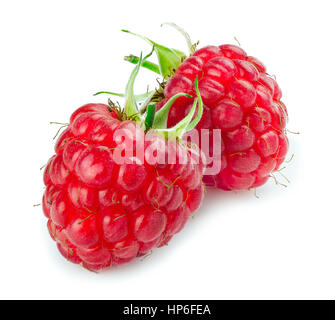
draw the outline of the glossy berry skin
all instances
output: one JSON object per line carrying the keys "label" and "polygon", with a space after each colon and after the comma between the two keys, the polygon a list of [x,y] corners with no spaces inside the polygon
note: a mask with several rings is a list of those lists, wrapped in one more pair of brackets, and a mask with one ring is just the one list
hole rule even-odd
{"label": "glossy berry skin", "polygon": [[[60,253],[71,262],[82,265],[89,270],[98,271],[129,262],[135,258],[146,254],[156,247],[166,245],[176,233],[182,229],[192,213],[196,211],[201,204],[203,196],[202,176],[205,162],[194,163],[195,154],[200,155],[199,149],[189,149],[178,143],[174,144],[156,135],[146,134],[135,122],[118,120],[117,114],[106,105],[100,104],[88,104],[75,111],[71,117],[69,126],[58,139],[55,148],[56,154],[50,158],[44,172],[44,181],[46,188],[43,198],[43,211],[48,220],[47,226],[52,239],[56,241]],[[164,144],[167,155],[173,149],[179,149],[176,164],[166,164],[159,162],[155,157],[155,151],[162,148]],[[119,163],[114,156],[119,146],[123,146],[127,150],[134,146],[144,151],[142,160],[135,149],[133,155],[127,158],[129,162]],[[182,154],[186,158],[185,162],[178,161]],[[127,139],[117,132],[127,135]]]}
{"label": "glossy berry skin", "polygon": [[[181,64],[167,83],[164,90],[165,98],[158,104],[159,109],[165,101],[177,93],[184,92],[196,96],[193,87],[193,81],[197,76],[199,80],[199,89],[205,106],[203,116],[196,128],[197,130],[206,129],[220,129],[223,149],[221,157],[221,171],[216,175],[204,175],[204,182],[208,185],[227,190],[237,190],[255,188],[264,184],[268,179],[270,174],[278,169],[284,160],[288,150],[288,140],[285,133],[285,128],[287,120],[287,110],[281,99],[282,93],[276,81],[266,73],[266,68],[260,61],[253,57],[248,56],[242,48],[232,45],[224,45],[220,46],[209,46],[198,50]],[[168,125],[173,126],[190,110],[193,99],[182,97],[175,102],[170,111]]]}

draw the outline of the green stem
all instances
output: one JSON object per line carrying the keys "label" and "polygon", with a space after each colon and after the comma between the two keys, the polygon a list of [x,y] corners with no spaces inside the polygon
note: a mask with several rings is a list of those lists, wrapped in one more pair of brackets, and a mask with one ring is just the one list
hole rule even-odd
{"label": "green stem", "polygon": [[155,117],[156,108],[156,104],[154,103],[150,103],[147,107],[147,109],[145,121],[145,126],[146,130],[149,130],[153,125]]}

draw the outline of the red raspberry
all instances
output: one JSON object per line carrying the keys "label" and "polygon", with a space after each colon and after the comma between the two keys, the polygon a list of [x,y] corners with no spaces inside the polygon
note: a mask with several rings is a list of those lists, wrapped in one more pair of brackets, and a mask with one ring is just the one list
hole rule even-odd
{"label": "red raspberry", "polygon": [[161,111],[156,113],[152,105],[147,104],[143,117],[139,112],[133,92],[134,82],[141,65],[150,54],[144,59],[140,58],[136,67],[133,71],[126,87],[126,104],[123,111],[110,102],[110,106],[103,104],[87,104],[76,110],[71,116],[69,125],[59,138],[55,146],[55,155],[50,158],[44,172],[44,181],[46,188],[43,198],[43,211],[48,220],[48,228],[51,236],[63,256],[73,263],[80,263],[89,270],[97,271],[129,262],[138,256],[144,255],[154,248],[167,244],[175,234],[181,230],[192,213],[196,211],[201,204],[203,196],[202,178],[204,169],[203,155],[197,147],[179,143],[184,133],[192,129],[198,121],[192,120],[198,102],[199,115],[197,119],[201,118],[202,102],[196,80],[195,85],[198,96],[189,114],[174,128],[167,130],[166,125],[171,100]]}
{"label": "red raspberry", "polygon": [[80,263],[89,270],[97,271],[129,262],[138,256],[144,255],[154,248],[167,244],[175,234],[181,230],[192,213],[196,211],[201,204],[203,196],[202,178],[204,169],[203,156],[197,147],[185,145],[179,142],[185,132],[190,130],[194,123],[192,119],[198,102],[199,118],[201,117],[202,103],[196,80],[195,85],[198,96],[189,114],[173,129],[166,130],[166,125],[170,101],[161,111],[156,113],[152,105],[148,105],[143,117],[139,113],[133,91],[134,82],[143,61],[141,57],[128,82],[126,89],[126,104],[123,111],[110,102],[111,106],[101,104],[88,104],[76,110],[71,116],[69,125],[59,138],[55,147],[56,154],[50,158],[44,172],[44,181],[46,188],[43,198],[43,211],[48,220],[48,228],[51,236],[63,256],[73,263]]}
{"label": "red raspberry", "polygon": [[[266,182],[271,172],[277,170],[284,160],[288,149],[288,140],[285,133],[287,118],[286,108],[281,100],[282,94],[277,82],[267,74],[264,65],[255,58],[249,56],[239,47],[232,45],[210,46],[198,50],[180,65],[173,76],[168,80],[164,93],[166,99],[180,92],[185,92],[194,95],[193,86],[193,81],[198,75],[199,79],[199,88],[204,104],[203,117],[195,129],[221,129],[222,139],[225,148],[222,152],[221,172],[215,176],[205,176],[204,180],[207,185],[213,185],[225,190],[238,190],[258,187]],[[171,108],[168,122],[168,126],[172,126],[180,120],[188,111],[193,99],[184,97],[178,99]]]}
{"label": "red raspberry", "polygon": [[[153,67],[152,64],[143,66],[162,75],[164,79],[168,80],[164,89],[164,98],[157,105],[158,110],[171,97],[181,92],[195,96],[193,83],[194,79],[199,78],[199,90],[204,103],[203,115],[201,120],[196,127],[199,133],[201,129],[210,129],[209,136],[213,135],[213,129],[221,129],[222,150],[221,159],[221,170],[218,174],[210,176],[204,175],[204,181],[207,185],[214,186],[226,190],[234,190],[255,188],[264,184],[272,172],[277,170],[284,160],[288,149],[288,141],[285,131],[287,119],[287,110],[281,99],[282,93],[276,81],[266,73],[266,68],[259,60],[246,54],[244,50],[234,45],[208,46],[195,51],[188,34],[179,27],[172,23],[169,24],[183,33],[188,43],[192,55],[185,60],[186,55],[177,50],[167,48],[141,36],[145,40],[155,46],[160,66]],[[170,110],[168,122],[168,126],[173,126],[188,113],[193,103],[193,98],[181,97],[176,100]],[[134,63],[134,56],[128,56],[126,60]],[[213,141],[211,141],[208,149],[213,151]]]}
{"label": "red raspberry", "polygon": [[[71,262],[82,263],[84,267],[96,271],[125,263],[147,253],[154,248],[166,244],[176,233],[180,231],[190,216],[202,204],[203,190],[201,179],[203,168],[201,164],[191,164],[191,154],[198,151],[189,150],[178,144],[187,156],[185,163],[164,166],[156,163],[152,155],[157,147],[161,148],[163,143],[169,152],[173,145],[157,135],[147,134],[133,121],[119,121],[115,112],[106,105],[96,104],[88,104],[76,110],[71,117],[69,126],[63,133],[56,144],[56,154],[49,161],[44,173],[44,180],[46,188],[43,198],[43,211],[48,220],[48,228],[52,238],[56,241],[59,251]],[[129,164],[119,164],[114,161],[113,155],[117,146],[126,143],[134,145],[140,137],[144,138],[145,157],[143,161],[134,156]],[[121,128],[126,129],[130,139],[127,143],[116,131]]]}

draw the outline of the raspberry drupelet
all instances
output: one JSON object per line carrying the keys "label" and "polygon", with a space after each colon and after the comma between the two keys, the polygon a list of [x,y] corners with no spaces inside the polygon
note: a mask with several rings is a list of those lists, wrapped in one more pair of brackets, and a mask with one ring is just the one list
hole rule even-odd
{"label": "raspberry drupelet", "polygon": [[[126,120],[125,116],[135,109],[129,106],[125,113],[104,104],[87,104],[76,110],[71,116],[69,125],[59,138],[55,147],[55,155],[51,157],[44,171],[44,181],[46,188],[43,198],[43,211],[48,220],[47,224],[50,235],[56,242],[60,253],[71,262],[82,265],[89,270],[98,271],[129,262],[135,258],[146,254],[153,249],[167,244],[175,234],[182,229],[192,213],[196,211],[202,203],[203,193],[202,177],[204,168],[201,152],[194,146],[190,147],[176,141],[167,139],[156,130],[151,131],[141,125],[141,121]],[[175,164],[157,160],[157,154],[164,149],[166,154],[174,153],[176,157]],[[194,107],[187,123],[189,123],[195,111]],[[117,160],[123,157],[127,160],[122,163]],[[130,82],[134,80],[139,68],[138,64],[134,77]],[[126,153],[132,149],[131,157]],[[121,149],[120,155],[115,154]],[[196,161],[197,155],[201,161]]]}
{"label": "raspberry drupelet", "polygon": [[[208,186],[212,186],[226,190],[237,190],[255,188],[263,185],[274,171],[278,170],[285,158],[289,145],[285,129],[287,121],[287,109],[281,100],[282,92],[275,79],[267,74],[265,66],[257,59],[248,55],[244,50],[237,46],[228,44],[219,46],[208,46],[195,51],[194,46],[190,46],[191,55],[187,58],[177,54],[175,62],[171,65],[170,72],[161,74],[166,81],[162,99],[157,106],[158,110],[172,95],[182,92],[195,96],[193,82],[195,78],[199,77],[199,88],[204,104],[202,119],[196,127],[199,132],[203,129],[220,129],[222,142],[221,169],[219,173],[211,176],[205,174],[204,181]],[[168,126],[173,126],[189,111],[194,98],[182,97],[177,99],[171,108],[168,121]],[[162,54],[158,51],[158,57]],[[152,40],[145,38],[148,42]],[[163,47],[167,50],[174,50]],[[210,151],[212,146],[208,146]]]}

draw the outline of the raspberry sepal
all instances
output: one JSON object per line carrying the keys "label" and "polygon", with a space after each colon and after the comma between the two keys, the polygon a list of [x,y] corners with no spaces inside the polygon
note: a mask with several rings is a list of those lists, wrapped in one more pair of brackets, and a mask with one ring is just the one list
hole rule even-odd
{"label": "raspberry sepal", "polygon": [[[176,125],[171,128],[165,129],[158,129],[154,128],[154,132],[159,135],[167,139],[181,139],[186,132],[194,129],[201,119],[203,114],[203,103],[200,92],[198,86],[198,80],[196,77],[195,84],[195,89],[198,97],[194,99],[193,105],[189,113],[180,121]],[[167,110],[172,106],[166,107],[169,102],[163,106],[161,110],[164,108],[166,109],[163,112],[168,116]],[[194,116],[197,104],[198,106],[198,112],[195,118]]]}
{"label": "raspberry sepal", "polygon": [[[159,70],[164,79],[170,77],[186,57],[186,54],[179,50],[166,47],[155,42],[144,36],[131,32],[127,30],[122,30],[123,32],[128,33],[141,38],[153,46],[154,50],[157,55],[159,63]],[[135,59],[136,62],[136,56]]]}

